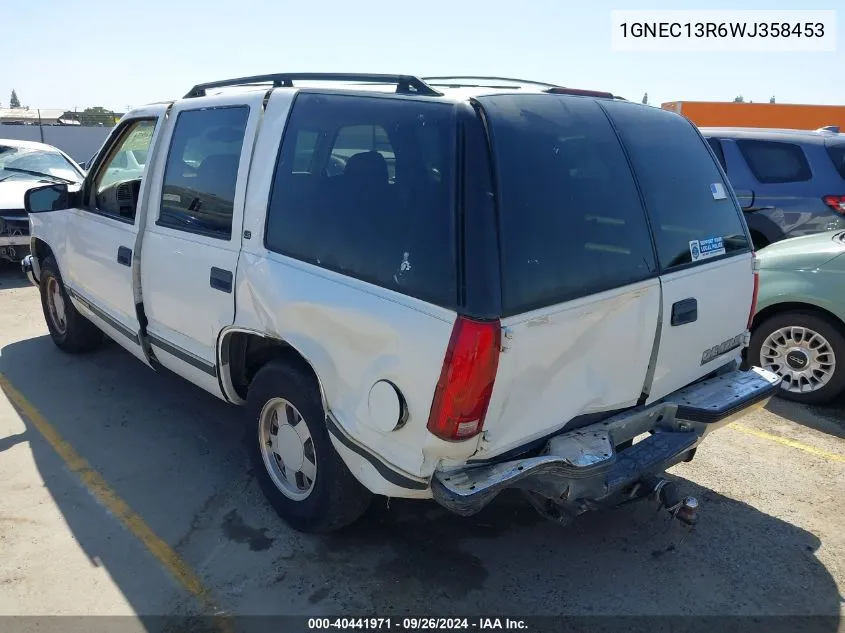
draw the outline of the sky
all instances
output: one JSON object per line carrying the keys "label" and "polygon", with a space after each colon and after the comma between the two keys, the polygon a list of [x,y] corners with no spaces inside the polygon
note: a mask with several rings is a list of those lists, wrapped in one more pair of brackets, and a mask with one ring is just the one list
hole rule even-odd
{"label": "sky", "polygon": [[[703,2],[520,0],[296,0],[141,0],[135,3],[116,0],[37,1],[5,2],[0,18],[0,105],[6,108],[13,88],[24,106],[68,109],[101,106],[115,110],[183,96],[194,84],[217,79],[273,72],[376,72],[424,75],[495,75],[546,81],[570,87],[607,90],[631,100],[640,100],[646,91],[652,104],[680,100],[729,101],[741,94],[746,100],[800,103],[845,104],[845,9],[839,10],[837,51],[825,53],[635,53],[610,50],[611,9],[801,9],[799,2],[710,0]],[[836,9],[835,2],[803,8]]]}

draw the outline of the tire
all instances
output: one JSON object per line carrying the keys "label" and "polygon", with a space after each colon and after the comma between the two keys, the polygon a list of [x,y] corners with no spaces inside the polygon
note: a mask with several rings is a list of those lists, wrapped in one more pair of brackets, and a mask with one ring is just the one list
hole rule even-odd
{"label": "tire", "polygon": [[[352,474],[332,445],[325,421],[325,413],[318,388],[313,378],[291,363],[280,360],[271,360],[258,371],[249,387],[246,405],[247,421],[244,439],[261,489],[279,516],[296,530],[309,533],[329,533],[350,525],[364,514],[373,496]],[[285,462],[268,447],[267,427],[276,429],[275,449],[290,461],[302,459],[302,469],[295,472],[296,483],[291,484],[288,477],[272,465]],[[307,443],[292,451],[278,448],[295,446],[297,439],[310,434],[310,451]],[[306,462],[314,463],[309,492],[299,492],[298,487],[308,488]],[[292,411],[294,425],[289,424],[281,410]],[[271,410],[276,410],[277,420],[281,419],[281,425],[265,421],[274,419]],[[307,495],[301,498],[292,498],[296,493]]]}
{"label": "tire", "polygon": [[[777,365],[773,365],[763,357],[763,347],[769,337],[782,328],[799,327],[817,334],[826,340],[829,351],[824,356],[825,366],[829,368],[831,360],[835,361],[828,380],[813,390],[801,393],[787,389],[792,381],[784,380],[779,396],[783,398],[806,404],[826,404],[837,398],[845,389],[845,338],[842,333],[842,326],[824,316],[808,312],[791,311],[775,315],[761,323],[754,329],[749,347],[748,357],[751,364],[767,368],[783,376],[791,372],[785,361],[780,361],[782,369],[776,370]],[[801,347],[793,342],[782,338],[784,348]]]}
{"label": "tire", "polygon": [[[92,351],[101,345],[104,339],[104,334],[91,322],[76,310],[68,295],[55,260],[52,255],[45,258],[41,265],[41,276],[39,283],[43,313],[53,342],[62,350],[68,353],[82,353]],[[54,312],[53,308],[56,304],[55,293],[61,298],[61,313],[64,317],[63,322],[58,313]]]}

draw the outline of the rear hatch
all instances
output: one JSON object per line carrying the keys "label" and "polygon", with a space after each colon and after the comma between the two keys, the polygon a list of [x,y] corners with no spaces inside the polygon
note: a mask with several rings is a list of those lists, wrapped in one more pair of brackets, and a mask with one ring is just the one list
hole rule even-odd
{"label": "rear hatch", "polygon": [[478,98],[488,120],[498,190],[501,256],[503,349],[486,418],[480,460],[523,447],[565,427],[574,428],[645,401],[654,401],[711,372],[737,353],[748,321],[753,291],[752,256],[741,212],[711,152],[692,124],[674,113],[615,100],[553,95],[497,95]]}

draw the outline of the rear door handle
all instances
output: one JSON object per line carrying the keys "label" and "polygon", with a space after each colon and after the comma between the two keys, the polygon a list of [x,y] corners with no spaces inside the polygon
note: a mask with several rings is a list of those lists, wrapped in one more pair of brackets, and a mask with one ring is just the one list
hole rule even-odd
{"label": "rear door handle", "polygon": [[226,270],[215,267],[212,267],[210,273],[210,286],[215,289],[228,293],[232,293],[232,287],[233,275],[231,271]]}
{"label": "rear door handle", "polygon": [[132,250],[127,247],[123,246],[119,246],[117,256],[117,261],[121,264],[127,266],[131,266],[132,254]]}
{"label": "rear door handle", "polygon": [[688,298],[677,302],[672,305],[671,326],[677,326],[697,321],[697,300],[694,298]]}

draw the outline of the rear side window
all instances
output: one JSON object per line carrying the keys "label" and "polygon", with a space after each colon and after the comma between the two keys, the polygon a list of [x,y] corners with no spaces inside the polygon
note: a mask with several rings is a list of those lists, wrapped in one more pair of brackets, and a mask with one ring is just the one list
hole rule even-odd
{"label": "rear side window", "polygon": [[845,143],[840,143],[836,144],[828,144],[826,147],[828,154],[833,162],[834,166],[837,170],[842,178],[845,179]]}
{"label": "rear side window", "polygon": [[220,239],[230,239],[236,184],[241,153],[249,111],[247,106],[237,106],[185,111],[180,112],[176,121],[166,165],[158,224],[182,231],[197,233]]}
{"label": "rear side window", "polygon": [[301,93],[297,96],[282,142],[269,205],[265,240],[268,248],[282,254],[380,286],[447,307],[455,307],[457,295],[454,216],[455,182],[454,152],[456,133],[453,105],[405,99]]}
{"label": "rear side window", "polygon": [[749,246],[741,213],[730,194],[729,184],[724,182],[717,165],[694,126],[685,118],[662,110],[621,102],[605,102],[604,106],[612,119],[629,154],[650,217],[661,268],[667,270],[697,261],[708,261],[712,258],[747,251]]}
{"label": "rear side window", "polygon": [[719,139],[713,138],[707,138],[706,140],[714,152],[723,170],[727,171],[726,161],[725,160],[724,151],[721,143]]}
{"label": "rear side window", "polygon": [[657,273],[645,215],[625,154],[604,112],[593,100],[545,95],[513,95],[478,98],[489,119],[500,197],[503,313],[516,314],[639,281]]}
{"label": "rear side window", "polygon": [[799,145],[791,143],[746,139],[737,139],[737,145],[755,177],[760,183],[771,184],[807,181],[811,179],[812,175],[808,161],[803,151]]}

